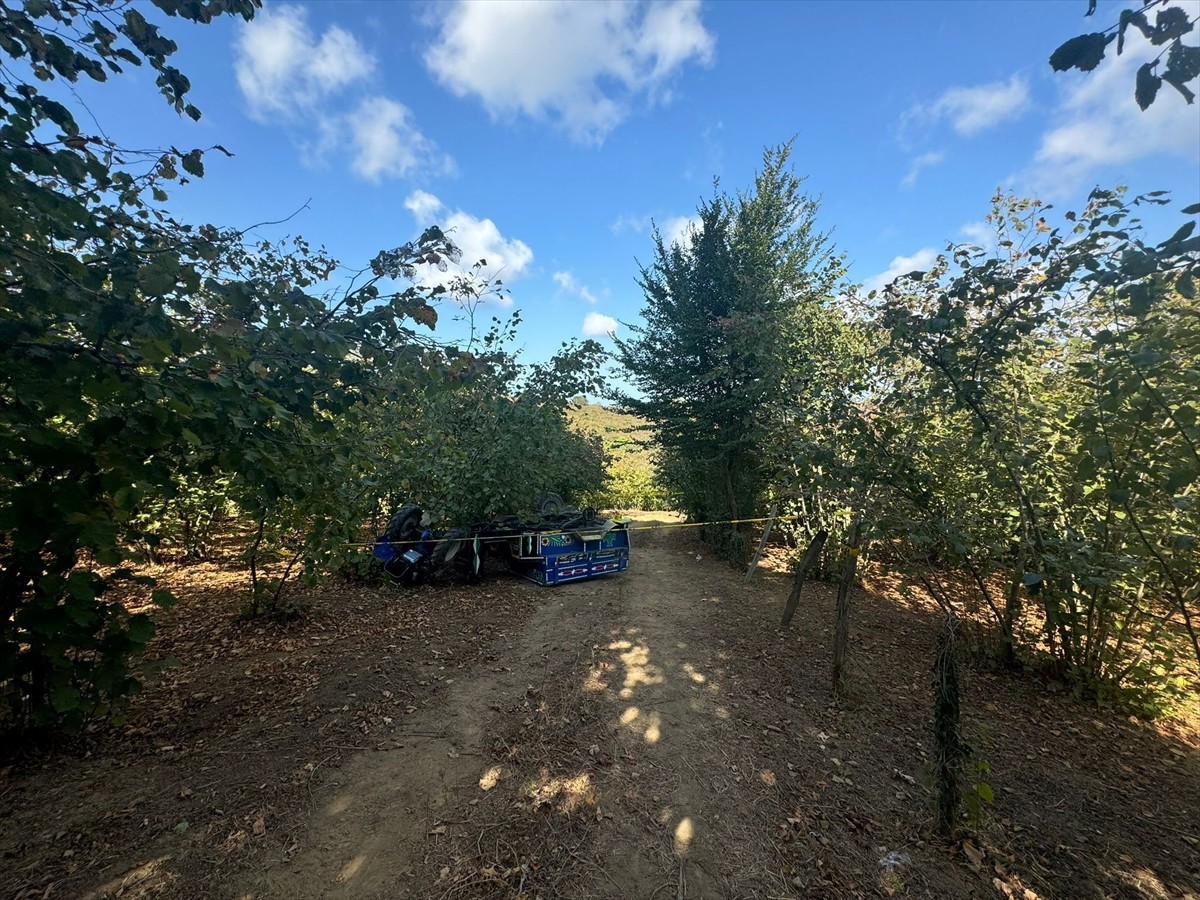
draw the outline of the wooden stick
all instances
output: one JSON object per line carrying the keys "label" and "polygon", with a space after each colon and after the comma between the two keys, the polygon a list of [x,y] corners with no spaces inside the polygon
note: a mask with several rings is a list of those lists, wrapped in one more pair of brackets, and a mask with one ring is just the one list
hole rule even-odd
{"label": "wooden stick", "polygon": [[781,627],[788,627],[796,612],[807,572],[819,555],[828,537],[828,530],[821,530],[811,541],[798,567],[791,593],[787,601],[781,622]]}
{"label": "wooden stick", "polygon": [[852,524],[843,574],[838,591],[834,640],[833,691],[835,697],[841,696],[845,690],[845,658],[848,645],[850,590],[853,584],[859,553],[860,528],[857,520]]}
{"label": "wooden stick", "polygon": [[758,563],[767,543],[775,521],[778,503],[776,501],[772,506],[761,538],[756,551],[753,557],[745,578],[745,584],[750,582],[756,570]]}

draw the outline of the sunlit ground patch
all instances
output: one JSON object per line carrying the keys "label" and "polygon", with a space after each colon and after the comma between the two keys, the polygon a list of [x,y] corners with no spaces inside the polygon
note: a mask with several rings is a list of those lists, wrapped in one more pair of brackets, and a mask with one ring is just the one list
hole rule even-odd
{"label": "sunlit ground patch", "polygon": [[1133,864],[1125,868],[1115,869],[1113,873],[1117,879],[1127,884],[1143,897],[1166,899],[1175,895],[1164,884],[1158,874],[1144,865]]}
{"label": "sunlit ground patch", "polygon": [[647,744],[656,744],[662,737],[661,717],[657,712],[643,713],[637,706],[630,706],[622,714],[619,720],[620,724],[641,735]]}
{"label": "sunlit ground patch", "polygon": [[657,667],[650,664],[650,653],[648,648],[643,645],[634,645],[620,654],[620,658],[626,669],[626,677],[619,696],[626,699],[632,696],[637,687],[661,684],[664,680],[661,671]]}
{"label": "sunlit ground patch", "polygon": [[676,827],[674,835],[674,851],[677,856],[684,856],[688,851],[694,835],[694,827],[690,817],[683,817]]}
{"label": "sunlit ground patch", "polygon": [[366,855],[360,854],[352,859],[343,866],[338,876],[338,881],[342,883],[346,883],[352,880],[358,875],[366,861]]}
{"label": "sunlit ground patch", "polygon": [[[90,896],[118,896],[135,887],[140,890],[160,889],[175,880],[175,876],[166,869],[165,864],[170,857],[164,856],[135,867],[106,883]],[[49,896],[51,891],[47,891],[37,896]]]}
{"label": "sunlit ground patch", "polygon": [[542,779],[530,789],[529,796],[535,806],[544,805],[555,805],[558,810],[565,813],[571,813],[584,806],[595,806],[596,796],[588,772],[569,777],[563,776],[549,778],[544,771]]}
{"label": "sunlit ground patch", "polygon": [[598,666],[592,668],[589,672],[583,684],[583,689],[585,692],[598,693],[605,691],[608,686],[602,676],[602,668]]}

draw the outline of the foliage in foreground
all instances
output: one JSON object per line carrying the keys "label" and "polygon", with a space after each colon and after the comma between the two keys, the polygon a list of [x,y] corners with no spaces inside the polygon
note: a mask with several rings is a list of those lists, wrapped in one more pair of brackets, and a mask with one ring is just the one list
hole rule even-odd
{"label": "foliage in foreground", "polygon": [[[523,377],[500,346],[475,354],[435,345],[427,335],[446,287],[421,287],[417,273],[458,261],[458,250],[437,227],[373,259],[358,283],[326,290],[339,264],[301,239],[249,245],[240,231],[180,223],[165,210],[167,185],[204,175],[204,152],[126,153],[107,139],[85,135],[68,109],[6,71],[0,97],[0,346],[0,670],[0,690],[10,726],[78,727],[94,714],[113,711],[138,684],[133,661],[155,632],[149,616],[129,613],[113,593],[122,582],[148,582],[127,565],[173,546],[194,557],[206,553],[222,518],[233,513],[251,527],[239,537],[251,577],[249,613],[289,612],[284,586],[292,575],[316,576],[342,566],[382,503],[404,489],[436,501],[447,514],[471,515],[521,501],[535,488],[583,492],[600,486],[598,450],[566,431],[564,412],[568,399],[594,379],[596,345],[579,346]],[[124,64],[150,64],[169,103],[196,119],[185,77],[166,62],[177,47],[130,4],[61,1],[0,8],[0,47],[43,80],[104,79]],[[236,0],[189,4],[158,0],[160,10],[201,24],[230,12],[250,18],[256,6]],[[465,276],[450,286],[463,296],[481,289]],[[511,454],[526,463],[526,472],[505,464]],[[154,591],[155,602],[169,604],[167,591]],[[449,422],[446,433],[434,433],[433,422]],[[540,481],[527,470],[545,464]]]}
{"label": "foliage in foreground", "polygon": [[[1185,45],[1183,38],[1195,30],[1196,21],[1182,5],[1166,5],[1165,0],[1148,0],[1139,7],[1122,9],[1117,23],[1100,32],[1094,32],[1076,36],[1061,44],[1050,57],[1049,62],[1054,71],[1068,71],[1072,69],[1089,72],[1097,68],[1105,57],[1107,49],[1115,40],[1117,56],[1123,53],[1127,36],[1133,28],[1154,47],[1162,47],[1154,59],[1141,65],[1135,76],[1134,97],[1140,108],[1145,111],[1154,103],[1164,82],[1180,94],[1188,105],[1195,103],[1195,94],[1188,85],[1200,74],[1200,46]],[[1086,15],[1090,17],[1096,10],[1097,0],[1090,0]],[[1159,7],[1152,23],[1146,13],[1157,3]]]}
{"label": "foliage in foreground", "polygon": [[961,245],[926,273],[913,273],[891,285],[877,306],[875,321],[887,342],[880,358],[878,404],[857,426],[853,473],[873,490],[869,516],[893,555],[949,605],[949,595],[936,586],[937,567],[968,572],[994,622],[1000,658],[1044,656],[1056,677],[1090,697],[1169,686],[1189,655],[1200,664],[1200,553],[1200,461],[1196,398],[1200,393],[1200,316],[1194,298],[1200,258],[1194,218],[1158,244],[1146,242],[1134,214],[1138,205],[1166,203],[1160,195],[1125,201],[1119,192],[1095,190],[1086,208],[1052,227],[1039,203],[998,196],[994,214],[998,255]]}

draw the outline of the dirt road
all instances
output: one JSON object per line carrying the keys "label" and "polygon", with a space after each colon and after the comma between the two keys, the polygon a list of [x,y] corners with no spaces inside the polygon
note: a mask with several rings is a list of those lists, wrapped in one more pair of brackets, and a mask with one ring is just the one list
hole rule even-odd
{"label": "dirt road", "polygon": [[964,668],[964,729],[996,800],[958,841],[941,841],[930,832],[930,663],[941,620],[932,602],[876,573],[852,595],[850,697],[839,706],[829,699],[834,588],[811,583],[790,630],[777,627],[790,578],[767,572],[752,583],[708,555],[692,530],[638,532],[628,574],[549,590],[512,578],[403,591],[333,580],[301,596],[308,614],[290,623],[238,621],[246,574],[225,560],[157,572],[183,599],[161,622],[152,653],[180,659],[148,684],[121,727],[101,727],[75,744],[33,752],[0,773],[0,896],[19,898],[395,898],[448,900],[955,897],[1200,899],[1200,850],[1193,821],[1200,806],[1200,727],[1187,717],[1150,724],[1045,691],[1028,675]]}
{"label": "dirt road", "polygon": [[441,706],[406,720],[393,751],[357,755],[323,786],[290,865],[267,873],[255,891],[278,897],[406,897],[503,895],[513,889],[531,896],[725,897],[757,878],[779,880],[777,860],[753,834],[765,825],[756,804],[776,805],[778,773],[756,769],[739,746],[742,737],[723,684],[729,648],[712,634],[712,616],[745,593],[740,577],[702,560],[693,543],[668,533],[640,532],[630,572],[615,579],[557,587],[494,664],[455,683]]}

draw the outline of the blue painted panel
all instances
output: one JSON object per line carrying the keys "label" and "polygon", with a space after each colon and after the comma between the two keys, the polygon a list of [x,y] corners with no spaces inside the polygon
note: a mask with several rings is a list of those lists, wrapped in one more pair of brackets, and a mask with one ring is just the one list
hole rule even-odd
{"label": "blue painted panel", "polygon": [[517,563],[526,577],[539,584],[548,585],[584,580],[627,571],[630,555],[629,532],[623,523],[592,539],[586,539],[590,531],[560,533],[556,532],[535,533],[521,538],[519,547],[524,558]]}

